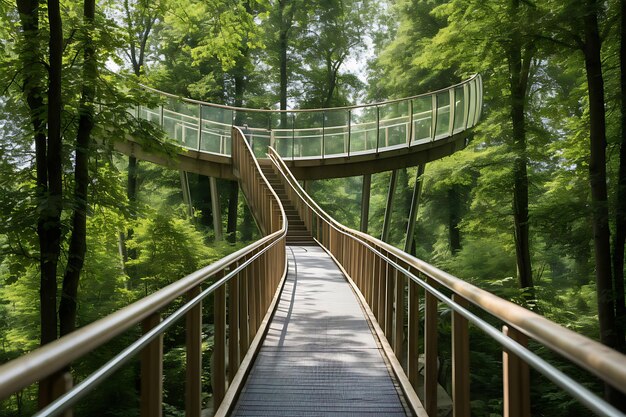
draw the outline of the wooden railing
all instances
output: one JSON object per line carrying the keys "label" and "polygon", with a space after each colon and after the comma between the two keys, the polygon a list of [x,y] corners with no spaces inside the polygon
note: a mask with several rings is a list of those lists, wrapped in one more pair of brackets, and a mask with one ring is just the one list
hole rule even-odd
{"label": "wooden railing", "polygon": [[[162,415],[163,335],[170,326],[183,319],[186,327],[186,416],[201,416],[202,340],[202,300],[213,293],[214,299],[214,342],[212,364],[212,387],[215,410],[227,395],[227,386],[232,388],[240,383],[262,338],[286,273],[285,245],[287,226],[286,217],[280,202],[263,175],[248,145],[237,131],[234,135],[233,149],[234,163],[246,197],[254,210],[256,220],[266,236],[246,247],[206,267],[199,270],[132,304],[26,355],[0,366],[0,401],[38,381],[54,388],[56,398],[40,398],[40,415],[57,415],[63,413],[134,356],[141,355],[141,416],[157,417]],[[73,362],[138,324],[142,329],[143,335],[95,372],[73,387],[70,367]],[[175,301],[184,297],[189,300],[172,314],[162,319],[161,312]],[[119,387],[130,390],[135,387]]]}
{"label": "wooden railing", "polygon": [[[444,302],[452,311],[452,396],[454,416],[470,416],[470,346],[468,327],[470,323],[488,335],[502,346],[503,364],[503,392],[504,415],[511,417],[530,417],[529,365],[566,391],[596,414],[606,416],[625,416],[621,412],[545,361],[526,348],[529,338],[576,364],[622,392],[626,392],[626,356],[570,330],[524,308],[478,288],[369,235],[343,226],[330,217],[305,193],[275,150],[270,149],[270,158],[276,171],[283,182],[288,195],[310,232],[343,268],[376,323],[375,327],[401,385],[417,416],[437,416],[438,336],[438,304]],[[418,361],[419,357],[420,299],[423,294],[424,304],[423,379],[424,393],[421,401],[415,394],[420,377]],[[500,331],[469,311],[468,306],[477,307],[505,324]],[[445,296],[441,289],[453,296]]]}

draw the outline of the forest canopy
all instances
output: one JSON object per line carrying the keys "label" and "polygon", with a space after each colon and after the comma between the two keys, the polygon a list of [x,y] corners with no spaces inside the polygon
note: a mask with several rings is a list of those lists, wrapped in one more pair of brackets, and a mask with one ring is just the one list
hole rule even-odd
{"label": "forest canopy", "polygon": [[[519,304],[620,351],[626,352],[626,309],[624,288],[626,223],[626,2],[614,0],[395,0],[179,0],[65,1],[16,0],[0,2],[0,335],[2,364],[106,315],[238,249],[261,236],[236,182],[173,170],[115,152],[114,143],[129,136],[167,158],[180,150],[158,126],[137,118],[129,108],[158,106],[160,100],[141,86],[146,85],[179,96],[219,104],[260,109],[327,108],[406,97],[443,88],[480,72],[484,85],[482,118],[465,149],[424,166],[374,174],[371,178],[371,204],[366,221],[360,219],[364,176],[310,181],[305,186],[316,201],[342,224],[381,237],[391,175],[397,178],[388,242],[461,278]],[[103,393],[80,411],[93,415],[134,415],[136,406],[129,397],[111,405]],[[29,415],[36,407],[36,389],[28,389],[0,405],[0,415]],[[175,380],[183,333],[170,337],[166,381]],[[174,385],[165,387],[166,415],[179,415],[184,411],[183,396]],[[421,184],[421,196],[414,234],[406,235],[415,183]],[[114,345],[76,367],[75,372],[83,377],[119,346]],[[485,401],[473,408],[477,415],[487,415],[499,406]],[[556,415],[583,413],[570,402],[564,402]],[[115,376],[126,383],[135,377],[133,368]],[[209,350],[213,328],[205,327],[203,337]],[[617,403],[620,394],[608,389],[607,397]]]}

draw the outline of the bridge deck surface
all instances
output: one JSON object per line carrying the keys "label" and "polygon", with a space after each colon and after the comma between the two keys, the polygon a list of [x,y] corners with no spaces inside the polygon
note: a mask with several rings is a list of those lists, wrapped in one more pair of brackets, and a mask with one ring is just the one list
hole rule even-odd
{"label": "bridge deck surface", "polygon": [[329,256],[318,246],[288,247],[289,273],[274,318],[232,415],[239,416],[326,416],[367,415],[406,416],[405,410],[380,348],[372,333],[361,307],[344,276]]}

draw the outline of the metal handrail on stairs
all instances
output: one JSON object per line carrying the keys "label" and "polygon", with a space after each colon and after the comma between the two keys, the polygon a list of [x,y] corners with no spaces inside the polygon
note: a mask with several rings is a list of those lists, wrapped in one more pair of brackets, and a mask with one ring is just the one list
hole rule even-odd
{"label": "metal handrail on stairs", "polygon": [[[302,188],[278,153],[270,148],[269,156],[293,203],[312,234],[344,270],[378,325],[379,336],[406,396],[418,416],[435,416],[437,412],[438,303],[442,302],[452,310],[452,398],[455,416],[470,416],[470,400],[469,323],[478,328],[502,346],[504,414],[510,417],[530,417],[529,365],[563,389],[595,413],[602,416],[624,416],[624,414],[527,348],[528,338],[532,339],[591,373],[603,381],[626,393],[626,356],[599,343],[570,330],[522,307],[474,286],[369,235],[343,226],[322,210]],[[425,299],[424,336],[424,394],[421,400],[415,394],[419,381],[418,364],[420,353],[418,349],[420,291]],[[502,332],[469,310],[470,306],[477,307],[503,323]],[[405,299],[408,299],[408,317],[405,316]],[[441,291],[453,293],[450,298]]]}

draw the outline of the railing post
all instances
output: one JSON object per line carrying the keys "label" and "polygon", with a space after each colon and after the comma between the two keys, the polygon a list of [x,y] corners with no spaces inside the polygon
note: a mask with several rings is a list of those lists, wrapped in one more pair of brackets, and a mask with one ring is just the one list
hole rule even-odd
{"label": "railing post", "polygon": [[380,110],[378,104],[376,107],[376,155],[378,155],[379,151],[380,130]]}
{"label": "railing post", "polygon": [[[202,302],[191,309],[186,315],[186,399],[185,403],[186,417],[200,417],[201,413],[202,397],[202,388],[201,384],[202,368]],[[189,291],[186,296],[189,301],[201,293],[201,287],[197,286]]]}
{"label": "railing post", "polygon": [[[379,259],[377,271],[378,277],[377,295],[378,309],[378,315],[377,319],[380,327],[384,329],[385,323],[385,312],[386,296],[385,292],[386,286],[386,263],[380,255],[374,255]],[[384,255],[386,253],[380,248],[377,249]]]}
{"label": "railing post", "polygon": [[160,121],[160,125],[163,129],[164,123],[164,106],[162,105],[159,106],[160,114],[159,113]]}
{"label": "railing post", "polygon": [[259,260],[255,260],[249,265],[248,270],[247,279],[248,277],[248,311],[249,321],[248,325],[249,335],[249,343],[251,343],[254,338],[256,334],[257,326],[256,328],[257,314],[257,310],[256,306],[257,294],[258,291],[256,283],[256,265]]}
{"label": "railing post", "polygon": [[323,111],[322,114],[322,132],[321,151],[321,158],[324,159],[325,155],[325,111]]}
{"label": "railing post", "polygon": [[[163,366],[163,336],[160,335],[144,348],[141,353],[141,417],[162,417],[162,388]],[[142,329],[144,334],[159,324],[161,320],[159,312],[151,315],[142,322]]]}
{"label": "railing post", "polygon": [[[529,371],[528,365],[517,356],[503,349],[503,389],[504,417],[530,417]],[[521,345],[526,347],[528,341],[527,337],[517,330],[511,327],[503,326],[503,333]]]}
{"label": "railing post", "polygon": [[419,285],[409,278],[408,292],[409,290],[408,299],[408,330],[407,345],[408,355],[407,359],[408,365],[408,377],[410,382],[414,389],[417,389],[418,385],[419,355],[419,327],[420,322],[419,311]]}
{"label": "railing post", "polygon": [[[201,148],[202,132],[202,106],[200,103],[198,106],[198,112],[199,110],[198,117],[198,132],[197,145],[197,149],[199,152]],[[223,153],[223,150],[220,144],[220,153]]]}
{"label": "railing post", "polygon": [[351,139],[351,126],[352,114],[351,110],[352,109],[348,110],[348,129],[347,148],[347,155],[348,159],[350,157]]}
{"label": "railing post", "polygon": [[[426,290],[425,299],[425,346],[424,387],[425,407],[426,411],[429,416],[436,416],[437,412],[438,364],[438,323],[437,298]],[[433,279],[428,279],[427,282],[433,283]]]}
{"label": "railing post", "polygon": [[[214,295],[214,341],[212,366],[213,365],[211,374],[214,403],[214,411],[218,409],[224,397],[226,389],[225,372],[225,356],[226,334],[226,290],[224,284],[215,290]],[[220,280],[224,275],[224,271],[220,271],[215,277],[216,281]]]}
{"label": "railing post", "polygon": [[[453,311],[452,314],[452,386],[453,408],[453,417],[462,417],[470,415],[470,394],[469,335],[468,322],[466,318]],[[452,294],[452,300],[464,307],[468,305],[467,301],[456,294]]]}
{"label": "railing post", "polygon": [[[228,329],[228,352],[228,370],[229,382],[232,382],[239,367],[239,294],[239,273],[228,282],[228,320],[229,324]],[[237,267],[238,263],[234,265]]]}
{"label": "railing post", "polygon": [[438,109],[438,101],[437,94],[432,94],[431,99],[431,140],[434,141],[436,136],[437,119]]}
{"label": "railing post", "polygon": [[[66,369],[55,373],[40,381],[38,389],[38,408],[42,409],[67,392],[73,387],[73,381],[71,373]],[[62,417],[73,417],[73,409],[69,409],[60,414]]]}
{"label": "railing post", "polygon": [[385,322],[384,327],[385,331],[385,335],[390,344],[392,343],[394,331],[393,330],[394,294],[395,296],[395,279],[397,271],[385,260],[386,282],[385,288],[386,296]]}
{"label": "railing post", "polygon": [[404,274],[396,270],[395,273],[396,280],[395,281],[395,317],[394,342],[394,352],[397,359],[402,363],[402,358],[404,354],[404,307],[405,285],[405,279]]}
{"label": "railing post", "polygon": [[413,140],[413,131],[414,117],[413,112],[414,114],[413,105],[413,101],[411,98],[409,101],[409,125],[407,131],[407,147],[410,147]]}

